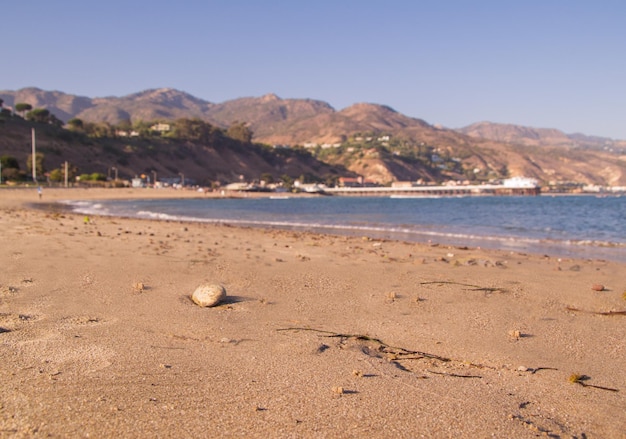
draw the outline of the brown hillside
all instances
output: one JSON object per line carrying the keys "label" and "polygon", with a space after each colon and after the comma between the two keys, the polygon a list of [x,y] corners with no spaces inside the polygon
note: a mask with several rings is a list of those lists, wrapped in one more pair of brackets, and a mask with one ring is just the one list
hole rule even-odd
{"label": "brown hillside", "polygon": [[278,178],[286,174],[295,179],[304,174],[324,178],[351,174],[343,168],[322,163],[309,155],[289,150],[273,150],[255,145],[246,145],[230,139],[211,144],[155,138],[145,139],[90,139],[50,125],[33,124],[19,119],[15,121],[0,123],[0,154],[16,157],[22,170],[27,170],[27,158],[31,151],[31,128],[35,126],[37,151],[45,155],[44,165],[47,171],[60,167],[66,161],[78,167],[79,173],[99,173],[111,175],[111,169],[116,167],[120,178],[127,179],[142,174],[150,174],[155,171],[159,179],[167,177],[177,178],[182,172],[188,181],[192,179],[201,184],[209,184],[215,181],[227,182],[238,181],[241,174],[248,181],[259,179],[263,173]]}
{"label": "brown hillside", "polygon": [[626,148],[626,141],[610,139],[597,136],[590,136],[578,133],[572,134],[566,134],[559,130],[546,128],[534,128],[510,124],[502,124],[487,122],[479,122],[457,130],[457,131],[474,138],[490,139],[494,141],[529,146],[556,146],[588,149],[607,150],[622,149]]}
{"label": "brown hillside", "polygon": [[[344,144],[358,135],[373,137],[389,135],[392,140],[387,146],[381,144],[361,145],[360,164],[352,155],[334,156],[329,160],[382,183],[430,176],[438,179],[479,177],[483,179],[520,175],[536,178],[545,183],[562,181],[606,185],[626,185],[626,172],[623,157],[626,153],[626,142],[578,134],[568,135],[553,129],[541,129],[484,122],[457,131],[434,127],[422,120],[405,116],[384,105],[360,103],[337,112],[325,102],[308,99],[282,99],[272,94],[256,98],[242,98],[216,104],[196,98],[186,93],[171,89],[150,90],[122,97],[88,98],[30,88],[17,91],[0,92],[0,96],[8,107],[19,101],[30,103],[35,107],[46,107],[63,120],[76,116],[91,122],[107,121],[113,124],[128,118],[132,121],[171,120],[179,118],[199,118],[224,128],[236,121],[247,123],[254,134],[254,141],[271,145]],[[404,155],[410,152],[420,150],[421,158],[409,160]],[[378,152],[376,157],[365,153],[373,148]],[[446,160],[443,165],[435,158]],[[386,154],[380,152],[386,147]]]}

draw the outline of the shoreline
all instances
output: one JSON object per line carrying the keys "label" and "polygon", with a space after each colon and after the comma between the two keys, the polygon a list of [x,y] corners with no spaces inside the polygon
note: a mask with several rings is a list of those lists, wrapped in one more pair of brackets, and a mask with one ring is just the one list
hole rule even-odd
{"label": "shoreline", "polygon": [[[553,257],[608,260],[626,263],[626,253],[620,251],[624,246],[618,243],[598,242],[569,240],[561,241],[539,238],[514,238],[507,236],[483,236],[458,232],[438,233],[417,229],[363,227],[358,229],[337,224],[292,224],[288,222],[260,221],[228,219],[210,219],[179,216],[147,217],[129,214],[125,215],[87,211],[81,212],[79,207],[79,215],[89,215],[131,218],[146,220],[165,220],[195,223],[226,224],[236,227],[266,228],[272,230],[310,231],[317,233],[338,236],[350,236],[354,237],[367,236],[374,239],[392,240],[427,245],[437,245],[457,247],[467,246],[472,248],[527,253],[539,256],[549,255]],[[239,199],[272,198],[276,195],[269,193],[256,193],[253,197],[246,194],[239,196],[231,194],[224,196],[218,193],[203,194],[191,191],[168,189],[143,189],[98,189],[88,193],[82,192],[83,196],[76,196],[62,191],[53,195],[56,202],[79,200],[84,201],[95,200],[100,201],[142,199]],[[293,194],[293,198],[309,198],[318,196],[307,194]],[[31,203],[34,207],[38,207],[38,203]]]}
{"label": "shoreline", "polygon": [[[312,437],[497,437],[528,438],[541,434],[564,437],[622,437],[626,427],[626,371],[622,365],[626,349],[624,262],[552,257],[513,252],[236,226],[112,217],[96,217],[28,208],[25,203],[40,204],[35,189],[9,198],[0,190],[0,229],[5,237],[0,258],[0,361],[8,367],[0,369],[0,437],[74,436]],[[201,283],[219,283],[227,289],[227,299],[216,308],[201,308],[191,303],[190,294]],[[67,199],[67,193],[44,189],[41,203]],[[136,191],[105,195],[132,198]],[[97,191],[89,191],[94,200],[103,196]],[[86,192],[75,192],[82,200]]]}

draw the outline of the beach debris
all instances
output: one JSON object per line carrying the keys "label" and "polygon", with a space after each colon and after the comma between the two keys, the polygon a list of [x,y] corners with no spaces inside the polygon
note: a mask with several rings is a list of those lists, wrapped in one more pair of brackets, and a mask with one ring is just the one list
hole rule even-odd
{"label": "beach debris", "polygon": [[4,286],[0,288],[0,294],[5,295],[13,294],[18,292],[18,290],[16,287],[10,286]]}
{"label": "beach debris", "polygon": [[344,390],[343,387],[339,386],[334,386],[336,387],[332,387],[332,392],[338,395],[340,395],[344,394]]}
{"label": "beach debris", "polygon": [[483,376],[475,375],[461,374],[445,372],[441,372],[432,370],[427,370],[427,372],[438,375],[440,375],[459,378],[476,378],[481,379],[482,377]]}
{"label": "beach debris", "polygon": [[511,338],[517,340],[521,338],[522,338],[522,334],[520,330],[510,330],[508,333]]}
{"label": "beach debris", "polygon": [[577,308],[569,306],[567,306],[565,310],[577,312],[582,312],[586,313],[606,316],[625,315],[626,315],[626,310],[621,310],[599,311],[592,311],[584,310]]}
{"label": "beach debris", "polygon": [[[378,345],[377,351],[382,354],[395,355],[397,359],[425,359],[436,360],[444,363],[454,361],[452,359],[437,355],[419,351],[411,350],[400,347],[394,347],[387,344],[377,338],[366,335],[358,334],[346,334],[306,327],[290,327],[286,328],[280,328],[276,331],[309,331],[318,333],[325,337],[334,338],[339,338],[344,340],[351,339],[370,342]],[[483,367],[472,363],[468,363],[470,366]]]}
{"label": "beach debris", "polygon": [[386,296],[386,302],[389,303],[394,303],[397,298],[397,296],[395,292],[387,292],[385,296]]}
{"label": "beach debris", "polygon": [[593,284],[591,288],[593,291],[597,291],[600,292],[605,290],[605,286],[601,284]]}
{"label": "beach debris", "polygon": [[134,282],[132,285],[134,292],[138,293],[142,293],[145,291],[146,287],[144,283],[142,282]]}
{"label": "beach debris", "polygon": [[569,376],[568,381],[574,384],[578,384],[584,387],[588,387],[614,392],[619,392],[619,389],[612,388],[601,386],[585,383],[592,378],[588,376],[583,374],[578,374],[574,373]]}
{"label": "beach debris", "polygon": [[226,291],[224,287],[218,284],[205,284],[198,286],[191,296],[193,302],[202,307],[211,307],[215,306],[221,302],[226,296]]}
{"label": "beach debris", "polygon": [[482,291],[486,293],[504,293],[508,291],[502,288],[488,287],[482,287],[477,285],[461,283],[457,282],[449,281],[428,281],[426,282],[420,282],[419,285],[431,285],[435,284],[440,286],[445,284],[462,286],[469,287],[464,290],[475,291]]}
{"label": "beach debris", "polygon": [[315,353],[319,354],[324,352],[331,347],[325,344],[321,344],[316,348]]}
{"label": "beach debris", "polygon": [[358,370],[356,369],[352,371],[352,374],[356,377],[361,378],[365,375],[364,374],[361,370]]}
{"label": "beach debris", "polygon": [[541,367],[531,368],[524,366],[519,366],[516,370],[516,371],[521,372],[530,372],[530,374],[534,374],[539,371],[546,370],[554,370],[554,371],[558,370],[557,368],[547,367]]}

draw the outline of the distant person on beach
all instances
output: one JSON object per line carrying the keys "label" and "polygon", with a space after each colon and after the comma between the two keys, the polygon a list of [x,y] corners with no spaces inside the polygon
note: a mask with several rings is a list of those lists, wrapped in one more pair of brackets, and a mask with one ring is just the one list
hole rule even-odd
{"label": "distant person on beach", "polygon": [[42,197],[42,189],[40,185],[37,190],[38,192],[38,196],[40,200]]}

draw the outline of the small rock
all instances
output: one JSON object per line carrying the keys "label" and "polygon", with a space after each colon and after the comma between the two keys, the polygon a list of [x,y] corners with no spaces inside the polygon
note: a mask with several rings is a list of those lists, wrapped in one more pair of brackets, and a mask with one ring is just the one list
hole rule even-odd
{"label": "small rock", "polygon": [[510,330],[509,332],[509,336],[514,339],[518,339],[522,337],[522,334],[520,330]]}
{"label": "small rock", "polygon": [[395,292],[387,292],[386,295],[386,302],[390,303],[394,302],[397,298],[397,296]]}
{"label": "small rock", "polygon": [[600,284],[595,284],[590,288],[594,291],[604,291],[605,289],[604,285]]}
{"label": "small rock", "polygon": [[211,307],[215,306],[226,297],[226,291],[223,286],[215,284],[208,284],[204,285],[201,285],[193,292],[192,297],[193,302],[202,307]]}
{"label": "small rock", "polygon": [[339,386],[337,386],[332,388],[333,393],[340,395],[344,394],[344,390],[343,387]]}

